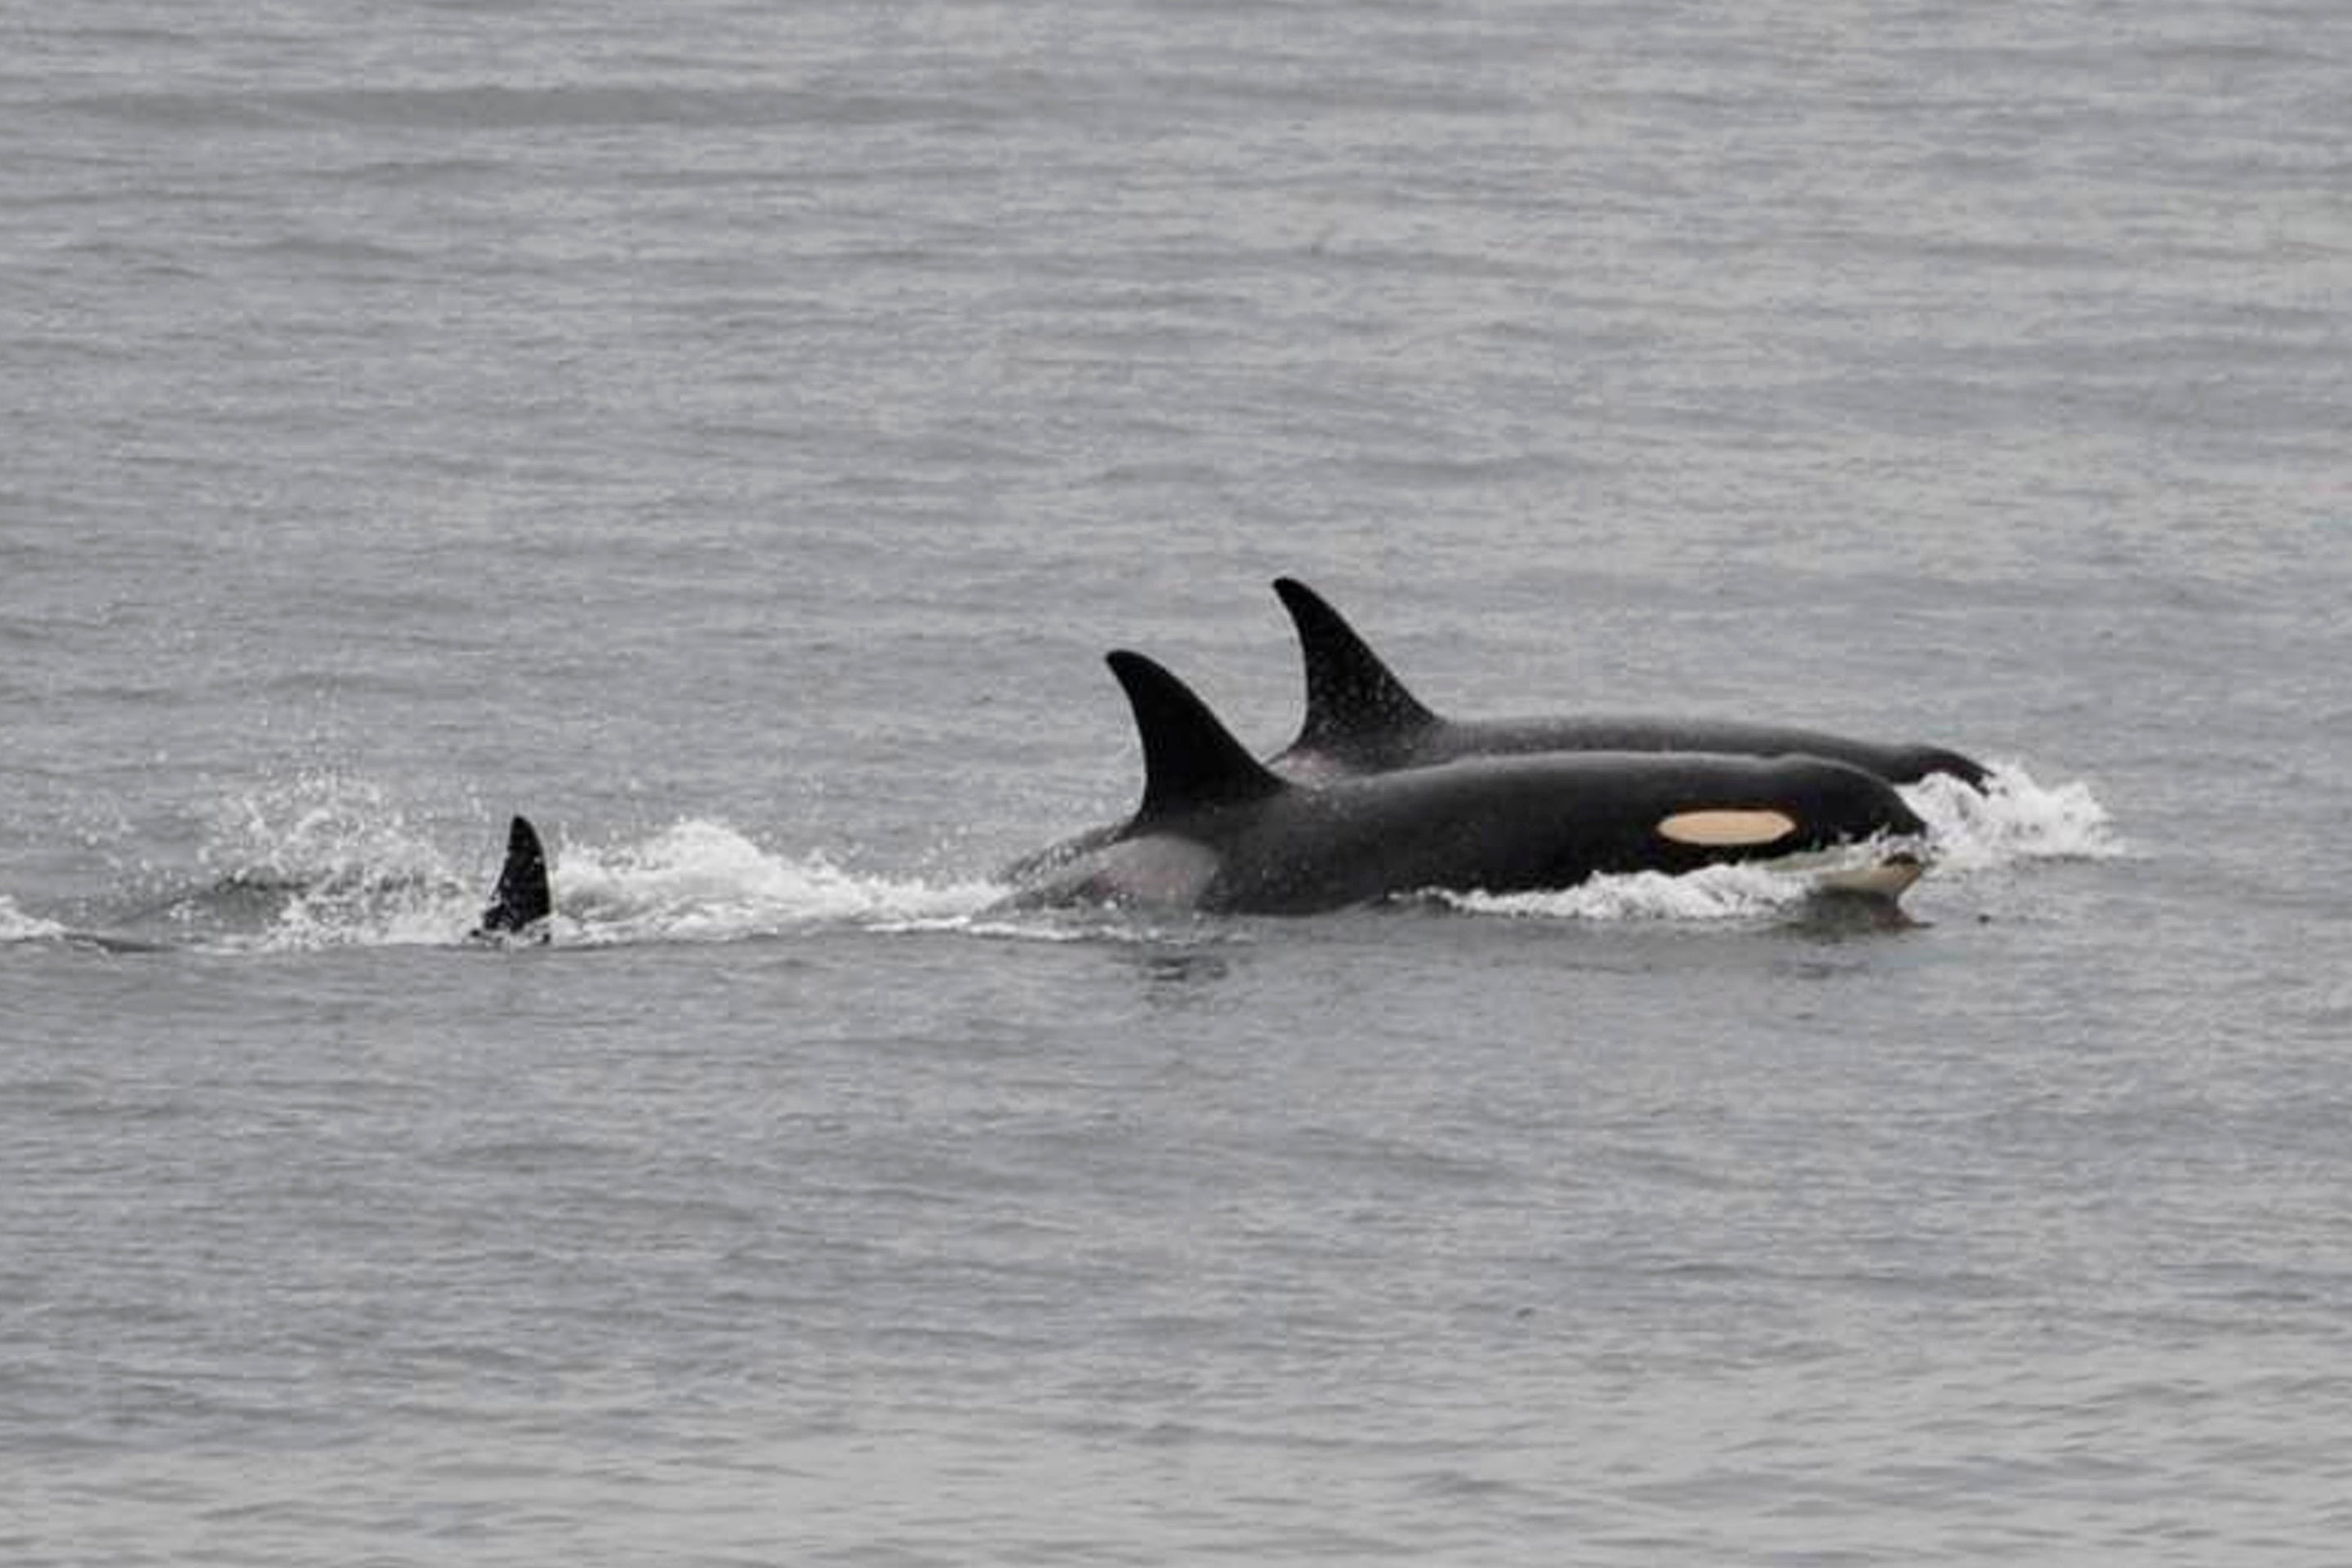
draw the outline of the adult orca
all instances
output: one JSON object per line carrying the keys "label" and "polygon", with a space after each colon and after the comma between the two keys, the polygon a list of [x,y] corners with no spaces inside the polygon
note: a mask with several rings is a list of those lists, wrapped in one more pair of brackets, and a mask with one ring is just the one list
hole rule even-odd
{"label": "adult orca", "polygon": [[1954,751],[1929,745],[1876,743],[1814,731],[1744,721],[1610,716],[1577,716],[1482,721],[1444,719],[1420,701],[1328,602],[1296,578],[1282,577],[1273,584],[1297,626],[1306,677],[1306,712],[1298,736],[1270,762],[1276,770],[1292,777],[1323,777],[1425,766],[1464,758],[1549,752],[1716,752],[1756,756],[1803,753],[1848,763],[1895,784],[1914,784],[1931,773],[1947,773],[1981,791],[1988,774],[1984,765]]}
{"label": "adult orca", "polygon": [[1844,886],[1892,897],[1920,874],[1926,826],[1883,778],[1842,763],[1808,756],[1761,758],[1711,754],[1559,753],[1479,759],[1311,784],[1286,780],[1253,756],[1189,687],[1143,655],[1119,649],[1107,658],[1132,708],[1145,762],[1142,802],[1127,824],[1059,858],[1042,858],[1013,902],[1028,906],[1083,903],[1171,907],[1233,913],[1311,913],[1423,891],[1519,892],[1569,888],[1597,874],[1651,870],[1676,875],[1717,863],[1780,859],[1868,844],[1876,851]]}
{"label": "adult orca", "polygon": [[551,891],[543,847],[533,825],[520,814],[512,818],[504,862],[489,904],[468,936],[470,940],[500,943],[546,942],[552,908]]}

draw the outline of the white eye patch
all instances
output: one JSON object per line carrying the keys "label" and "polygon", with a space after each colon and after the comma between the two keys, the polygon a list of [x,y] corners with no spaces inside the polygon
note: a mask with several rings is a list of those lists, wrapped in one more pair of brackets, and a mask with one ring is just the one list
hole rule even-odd
{"label": "white eye patch", "polygon": [[1681,844],[1712,847],[1752,847],[1772,844],[1794,833],[1799,826],[1795,819],[1780,811],[1766,809],[1712,809],[1684,812],[1666,816],[1658,823],[1655,830],[1661,837]]}

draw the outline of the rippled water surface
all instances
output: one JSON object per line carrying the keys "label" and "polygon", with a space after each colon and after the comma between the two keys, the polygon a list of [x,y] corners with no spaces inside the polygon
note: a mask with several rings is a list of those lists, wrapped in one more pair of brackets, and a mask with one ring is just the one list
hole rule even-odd
{"label": "rippled water surface", "polygon": [[[0,25],[0,1552],[12,1563],[2335,1563],[2352,1531],[2351,919],[2336,877],[2351,758],[2351,13],[2326,5],[2134,6],[1367,5],[165,7],[123,0]],[[1444,710],[1720,713],[1957,746],[1998,764],[1992,794],[1916,787],[1940,855],[1901,924],[1851,921],[1753,870],[1276,921],[1005,914],[996,867],[1133,802],[1139,758],[1104,650],[1161,658],[1263,750],[1298,723],[1297,657],[1268,579],[1314,582]],[[561,916],[543,950],[464,945],[512,811],[547,829]]]}

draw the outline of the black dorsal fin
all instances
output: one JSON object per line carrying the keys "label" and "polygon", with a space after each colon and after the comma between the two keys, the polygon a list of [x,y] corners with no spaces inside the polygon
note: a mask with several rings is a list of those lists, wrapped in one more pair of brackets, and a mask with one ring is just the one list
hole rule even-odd
{"label": "black dorsal fin", "polygon": [[1436,721],[1436,716],[1413,695],[1335,609],[1317,593],[1295,578],[1277,578],[1273,586],[1294,620],[1300,644],[1306,684],[1306,713],[1294,748],[1319,748],[1341,742],[1417,730]]}
{"label": "black dorsal fin", "polygon": [[1142,747],[1146,776],[1143,798],[1134,819],[1139,825],[1171,814],[1265,799],[1289,787],[1256,760],[1189,687],[1156,662],[1138,653],[1116,649],[1106,658],[1130,701]]}
{"label": "black dorsal fin", "polygon": [[480,934],[496,935],[522,932],[552,914],[552,902],[545,855],[537,832],[527,819],[518,815],[512,820],[506,856],[490,906],[483,911],[478,930]]}

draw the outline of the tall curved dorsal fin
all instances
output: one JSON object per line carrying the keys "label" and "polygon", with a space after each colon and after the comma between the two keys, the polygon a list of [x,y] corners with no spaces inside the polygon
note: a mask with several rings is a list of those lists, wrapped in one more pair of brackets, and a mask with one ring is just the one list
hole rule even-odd
{"label": "tall curved dorsal fin", "polygon": [[1295,578],[1281,577],[1273,585],[1294,620],[1300,644],[1306,684],[1306,711],[1295,747],[1319,747],[1349,740],[1410,731],[1435,722],[1437,716],[1413,695],[1335,609],[1317,593]]}
{"label": "tall curved dorsal fin", "polygon": [[1289,787],[1255,758],[1191,689],[1159,664],[1142,655],[1123,649],[1110,652],[1106,659],[1130,702],[1141,743],[1146,775],[1143,797],[1134,820],[1139,824],[1167,815],[1213,806],[1244,804],[1273,795]]}

